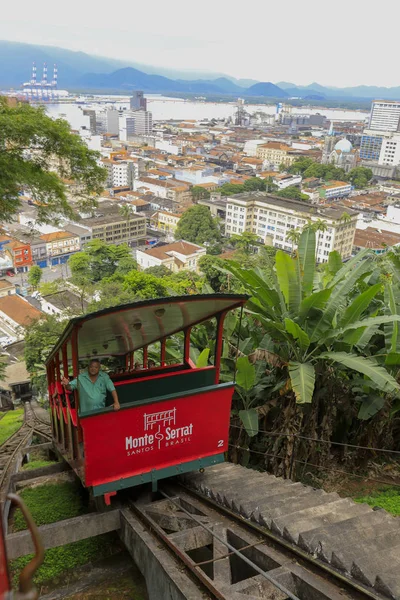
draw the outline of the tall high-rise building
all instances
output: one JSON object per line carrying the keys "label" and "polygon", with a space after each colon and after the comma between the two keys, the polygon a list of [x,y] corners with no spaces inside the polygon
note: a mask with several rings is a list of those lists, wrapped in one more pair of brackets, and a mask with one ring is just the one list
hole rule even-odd
{"label": "tall high-rise building", "polygon": [[144,110],[138,110],[136,111],[126,111],[119,119],[119,137],[121,141],[129,141],[134,135],[150,135],[152,132],[152,113]]}
{"label": "tall high-rise building", "polygon": [[130,109],[135,111],[138,110],[147,110],[147,100],[144,98],[143,91],[133,91],[130,100]]}
{"label": "tall high-rise building", "polygon": [[377,101],[372,102],[372,105],[368,128],[369,130],[387,132],[400,132],[400,101]]}
{"label": "tall high-rise building", "polygon": [[360,157],[364,165],[370,167],[376,176],[387,177],[393,177],[400,166],[400,102],[396,101],[387,101],[377,100],[372,103],[371,112],[368,125],[366,129],[364,129],[360,147]]}

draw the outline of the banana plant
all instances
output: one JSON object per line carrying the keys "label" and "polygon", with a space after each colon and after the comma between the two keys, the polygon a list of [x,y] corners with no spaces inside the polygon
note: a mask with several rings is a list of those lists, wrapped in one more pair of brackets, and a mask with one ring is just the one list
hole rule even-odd
{"label": "banana plant", "polygon": [[400,314],[400,309],[381,310],[384,288],[384,284],[375,277],[377,266],[375,256],[367,251],[362,251],[346,263],[339,262],[337,252],[330,255],[328,263],[328,273],[321,278],[315,264],[316,235],[313,227],[308,227],[302,232],[296,253],[292,257],[279,249],[275,255],[275,269],[266,271],[259,269],[244,269],[233,261],[226,261],[226,270],[232,274],[252,297],[247,304],[247,312],[258,326],[269,336],[273,349],[270,353],[281,365],[286,378],[286,387],[292,389],[299,404],[310,403],[313,397],[317,375],[325,373],[331,364],[342,370],[345,376],[350,377],[356,373],[361,374],[366,383],[370,380],[381,393],[399,394],[400,386],[381,360],[368,354],[365,349],[372,335],[385,335],[384,327],[391,327],[398,337]]}

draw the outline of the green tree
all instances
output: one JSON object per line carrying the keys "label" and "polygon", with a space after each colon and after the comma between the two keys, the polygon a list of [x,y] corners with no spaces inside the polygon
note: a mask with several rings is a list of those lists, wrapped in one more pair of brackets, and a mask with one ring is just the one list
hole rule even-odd
{"label": "green tree", "polygon": [[134,211],[132,206],[128,204],[123,204],[125,205],[120,206],[119,211],[120,216],[125,219],[128,226],[129,226],[131,220],[133,215],[134,215]]}
{"label": "green tree", "polygon": [[41,319],[35,322],[26,329],[25,336],[25,341],[24,356],[26,363],[26,367],[31,376],[32,383],[43,392],[46,388],[46,379],[44,374],[45,362],[52,349],[57,342],[66,325],[67,321],[61,321],[52,315],[44,315]]}
{"label": "green tree", "polygon": [[243,193],[244,189],[242,184],[234,184],[226,183],[219,187],[218,190],[223,196],[229,196],[240,193]]}
{"label": "green tree", "polygon": [[264,180],[265,182],[265,191],[269,193],[274,193],[279,189],[277,185],[273,183],[273,179],[270,175],[268,178]]}
{"label": "green tree", "polygon": [[123,289],[128,292],[130,292],[132,296],[131,300],[132,302],[136,299],[149,299],[168,296],[168,292],[167,287],[164,281],[152,275],[137,271],[132,271],[127,275],[125,277],[123,283]]}
{"label": "green tree", "polygon": [[210,192],[202,187],[198,186],[193,186],[191,189],[192,199],[196,202],[200,199],[209,198],[210,196]]}
{"label": "green tree", "polygon": [[172,274],[171,273],[170,269],[169,269],[163,265],[156,265],[158,266],[148,267],[148,268],[144,270],[144,273],[155,276],[159,278],[167,277]]}
{"label": "green tree", "polygon": [[137,268],[137,264],[132,257],[130,248],[126,244],[116,245],[111,244],[109,245],[97,239],[95,239],[86,244],[84,251],[75,254],[69,259],[68,263],[72,274],[72,278],[75,282],[82,281],[97,282],[107,277],[111,277],[115,273],[119,267],[125,272]]}
{"label": "green tree", "polygon": [[309,200],[309,197],[305,194],[303,194],[299,188],[295,186],[289,186],[277,192],[276,193],[277,196],[296,200],[305,200],[303,201]]}
{"label": "green tree", "polygon": [[292,174],[303,174],[310,166],[314,164],[314,162],[311,158],[305,157],[297,160],[288,168],[288,172]]}
{"label": "green tree", "polygon": [[33,265],[29,270],[27,279],[30,286],[31,286],[36,290],[38,287],[40,283],[42,276],[42,269],[38,266],[37,265]]}
{"label": "green tree", "polygon": [[244,182],[243,186],[243,190],[246,191],[265,191],[266,187],[266,185],[265,180],[256,177],[252,177]]}
{"label": "green tree", "polygon": [[224,268],[225,261],[217,257],[207,255],[200,258],[199,263],[199,268],[204,275],[207,282],[216,293],[227,290],[228,286],[228,275],[220,270],[220,269]]}
{"label": "green tree", "polygon": [[240,234],[234,234],[230,236],[230,242],[237,248],[243,251],[244,253],[249,254],[252,252],[252,248],[259,245],[258,240],[259,239],[257,235],[253,233],[244,231]]}
{"label": "green tree", "polygon": [[220,229],[217,221],[212,216],[208,208],[200,205],[195,205],[186,210],[180,219],[175,232],[175,239],[180,240],[180,239],[197,244],[212,244],[220,241],[221,237]]}
{"label": "green tree", "polygon": [[197,273],[189,271],[182,271],[175,273],[171,273],[163,279],[163,282],[174,294],[179,295],[194,294],[198,293],[202,286],[202,278]]}
{"label": "green tree", "polygon": [[286,239],[292,243],[292,254],[294,254],[294,247],[298,245],[300,239],[301,231],[298,229],[292,229],[286,233]]}
{"label": "green tree", "polygon": [[135,299],[131,291],[124,286],[124,278],[119,275],[115,275],[104,279],[96,285],[95,299],[92,299],[88,306],[88,312],[94,312],[101,309],[108,308],[133,302]]}
{"label": "green tree", "polygon": [[367,187],[373,176],[373,173],[371,169],[364,167],[357,167],[350,170],[348,174],[348,179],[357,189],[361,189]]}
{"label": "green tree", "polygon": [[128,254],[130,255],[124,256],[118,260],[118,263],[116,268],[115,273],[121,275],[125,275],[132,271],[133,270],[137,270],[138,265],[137,264],[136,260],[133,258],[131,254]]}
{"label": "green tree", "polygon": [[[46,115],[44,107],[36,108],[26,103],[21,103],[14,107],[8,106],[7,99],[3,97],[0,101],[0,221],[4,222],[11,221],[21,207],[20,190],[25,189],[33,199],[37,201],[38,222],[54,222],[56,215],[64,215],[70,217],[76,215],[71,199],[76,203],[76,208],[90,211],[96,204],[96,197],[102,190],[106,175],[105,170],[97,165],[98,154],[90,150],[80,136],[73,134],[67,121],[60,119],[54,120]],[[68,190],[64,180],[71,180],[75,183],[74,190]]]}

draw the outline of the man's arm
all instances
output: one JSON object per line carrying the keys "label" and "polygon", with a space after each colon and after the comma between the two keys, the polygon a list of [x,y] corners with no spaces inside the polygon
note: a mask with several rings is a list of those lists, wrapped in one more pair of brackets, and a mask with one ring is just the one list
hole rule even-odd
{"label": "man's arm", "polygon": [[120,408],[120,406],[117,393],[115,389],[110,393],[112,394],[113,402],[113,406],[115,411],[118,411]]}
{"label": "man's arm", "polygon": [[111,393],[113,400],[113,407],[115,411],[119,410],[120,406],[117,392],[116,391],[115,387],[111,379],[108,375],[109,374],[105,374],[106,376],[106,389]]}
{"label": "man's arm", "polygon": [[61,378],[61,384],[63,385],[66,390],[71,391],[75,389],[76,389],[77,383],[77,379],[75,379],[71,381],[66,377],[65,376]]}

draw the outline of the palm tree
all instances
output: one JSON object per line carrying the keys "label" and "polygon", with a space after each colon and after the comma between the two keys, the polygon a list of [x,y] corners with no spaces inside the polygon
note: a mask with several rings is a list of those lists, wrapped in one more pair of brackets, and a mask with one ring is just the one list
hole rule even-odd
{"label": "palm tree", "polygon": [[295,244],[297,246],[299,242],[301,233],[302,232],[298,229],[291,229],[286,235],[286,240],[291,241],[292,245],[292,255],[294,256],[294,248]]}
{"label": "palm tree", "polygon": [[328,228],[327,222],[319,218],[311,224],[311,226],[317,233],[316,246],[318,250],[318,248],[320,240],[320,234],[325,232]]}

